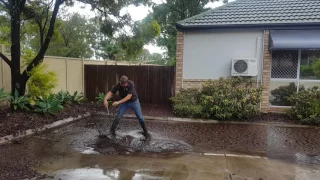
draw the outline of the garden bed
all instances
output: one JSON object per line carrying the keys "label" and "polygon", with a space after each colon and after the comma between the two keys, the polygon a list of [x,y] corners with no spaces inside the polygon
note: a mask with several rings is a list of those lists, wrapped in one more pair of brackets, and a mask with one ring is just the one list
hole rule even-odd
{"label": "garden bed", "polygon": [[[71,117],[78,117],[78,115],[82,115],[89,112],[91,114],[97,111],[105,111],[105,107],[101,104],[93,103],[84,103],[80,105],[73,105],[67,106],[60,112],[56,116],[50,115],[44,115],[36,113],[26,112],[20,112],[10,113],[9,109],[0,109],[0,116],[2,111],[4,115],[0,117],[0,137],[8,135],[12,135],[16,134],[25,130],[38,128],[56,121],[64,119]],[[170,106],[166,105],[162,105],[142,104],[142,111],[145,116],[164,117],[173,117],[172,112]],[[134,112],[129,109],[128,114],[134,114]]]}
{"label": "garden bed", "polygon": [[8,135],[13,135],[19,132],[21,132],[25,130],[38,128],[51,123],[56,122],[54,121],[65,119],[71,117],[77,117],[78,115],[82,115],[88,112],[91,113],[100,109],[101,111],[103,108],[103,106],[97,104],[89,103],[83,103],[85,104],[77,105],[71,105],[68,107],[66,107],[60,112],[56,115],[55,116],[51,115],[44,115],[36,113],[26,112],[16,112],[12,113],[7,109],[2,109],[2,111],[6,112],[6,117],[4,117],[0,118],[0,137],[2,137]]}

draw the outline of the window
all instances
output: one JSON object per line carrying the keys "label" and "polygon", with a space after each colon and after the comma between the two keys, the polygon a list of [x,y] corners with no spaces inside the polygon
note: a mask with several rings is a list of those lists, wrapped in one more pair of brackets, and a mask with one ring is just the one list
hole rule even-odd
{"label": "window", "polygon": [[310,88],[314,86],[320,86],[320,50],[277,50],[272,52],[272,61],[271,80],[270,84],[271,88],[270,95],[270,105],[275,106],[292,106],[293,104],[286,99],[291,95],[304,89]]}

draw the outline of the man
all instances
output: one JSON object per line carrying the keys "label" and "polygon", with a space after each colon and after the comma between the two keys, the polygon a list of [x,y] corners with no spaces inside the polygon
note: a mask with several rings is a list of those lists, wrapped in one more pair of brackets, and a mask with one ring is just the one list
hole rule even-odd
{"label": "man", "polygon": [[147,129],[145,125],[144,118],[142,114],[140,103],[138,99],[138,96],[133,82],[129,80],[127,76],[122,76],[119,81],[112,89],[107,95],[104,101],[104,104],[107,108],[108,104],[108,100],[117,92],[119,92],[119,94],[122,99],[119,101],[114,102],[112,105],[115,106],[120,105],[119,111],[115,120],[114,120],[110,130],[111,134],[115,135],[115,131],[119,122],[119,121],[124,115],[128,109],[132,109],[135,112],[136,116],[139,120],[141,126],[143,130],[143,134],[148,140],[149,136]]}

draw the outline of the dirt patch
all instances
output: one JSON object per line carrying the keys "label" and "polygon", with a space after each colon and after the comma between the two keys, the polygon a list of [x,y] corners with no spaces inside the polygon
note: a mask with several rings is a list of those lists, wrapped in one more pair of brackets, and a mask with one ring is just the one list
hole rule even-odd
{"label": "dirt patch", "polygon": [[299,120],[293,119],[289,116],[283,113],[261,113],[260,115],[253,118],[247,121],[251,122],[255,122],[270,123],[283,123],[296,124],[300,124]]}
{"label": "dirt patch", "polygon": [[1,111],[6,113],[4,114],[0,120],[0,137],[13,134],[13,135],[28,129],[31,129],[38,128],[44,125],[52,123],[58,120],[60,120],[71,117],[77,117],[78,115],[82,115],[88,112],[92,113],[93,112],[104,109],[105,108],[101,105],[93,103],[83,103],[85,104],[77,105],[70,105],[64,108],[63,111],[59,112],[56,116],[48,115],[44,115],[36,113],[24,112],[16,112],[12,113],[7,109]]}
{"label": "dirt patch", "polygon": [[[166,105],[148,104],[143,104],[142,102],[141,106],[143,115],[145,116],[160,117],[171,117],[175,116],[173,114],[172,107],[171,109],[170,105]],[[131,109],[130,111],[129,109],[128,114],[134,114],[134,113]]]}

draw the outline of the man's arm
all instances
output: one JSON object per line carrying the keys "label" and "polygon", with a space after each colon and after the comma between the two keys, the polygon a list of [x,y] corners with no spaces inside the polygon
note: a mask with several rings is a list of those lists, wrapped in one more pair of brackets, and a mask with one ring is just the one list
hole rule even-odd
{"label": "man's arm", "polygon": [[114,86],[113,87],[111,90],[112,91],[109,91],[104,100],[104,104],[107,108],[108,104],[108,101],[113,95],[114,94],[118,91],[119,87],[119,83]]}
{"label": "man's arm", "polygon": [[109,91],[104,100],[104,105],[107,106],[108,105],[108,101],[113,95],[114,94],[110,91]]}
{"label": "man's arm", "polygon": [[113,106],[115,106],[126,102],[131,99],[133,92],[134,88],[134,84],[130,82],[128,82],[129,84],[128,88],[128,92],[127,96],[119,101],[118,101],[114,103],[113,102]]}
{"label": "man's arm", "polygon": [[133,94],[128,94],[127,96],[119,101],[113,103],[114,106],[117,105],[124,103],[131,99],[132,95]]}

